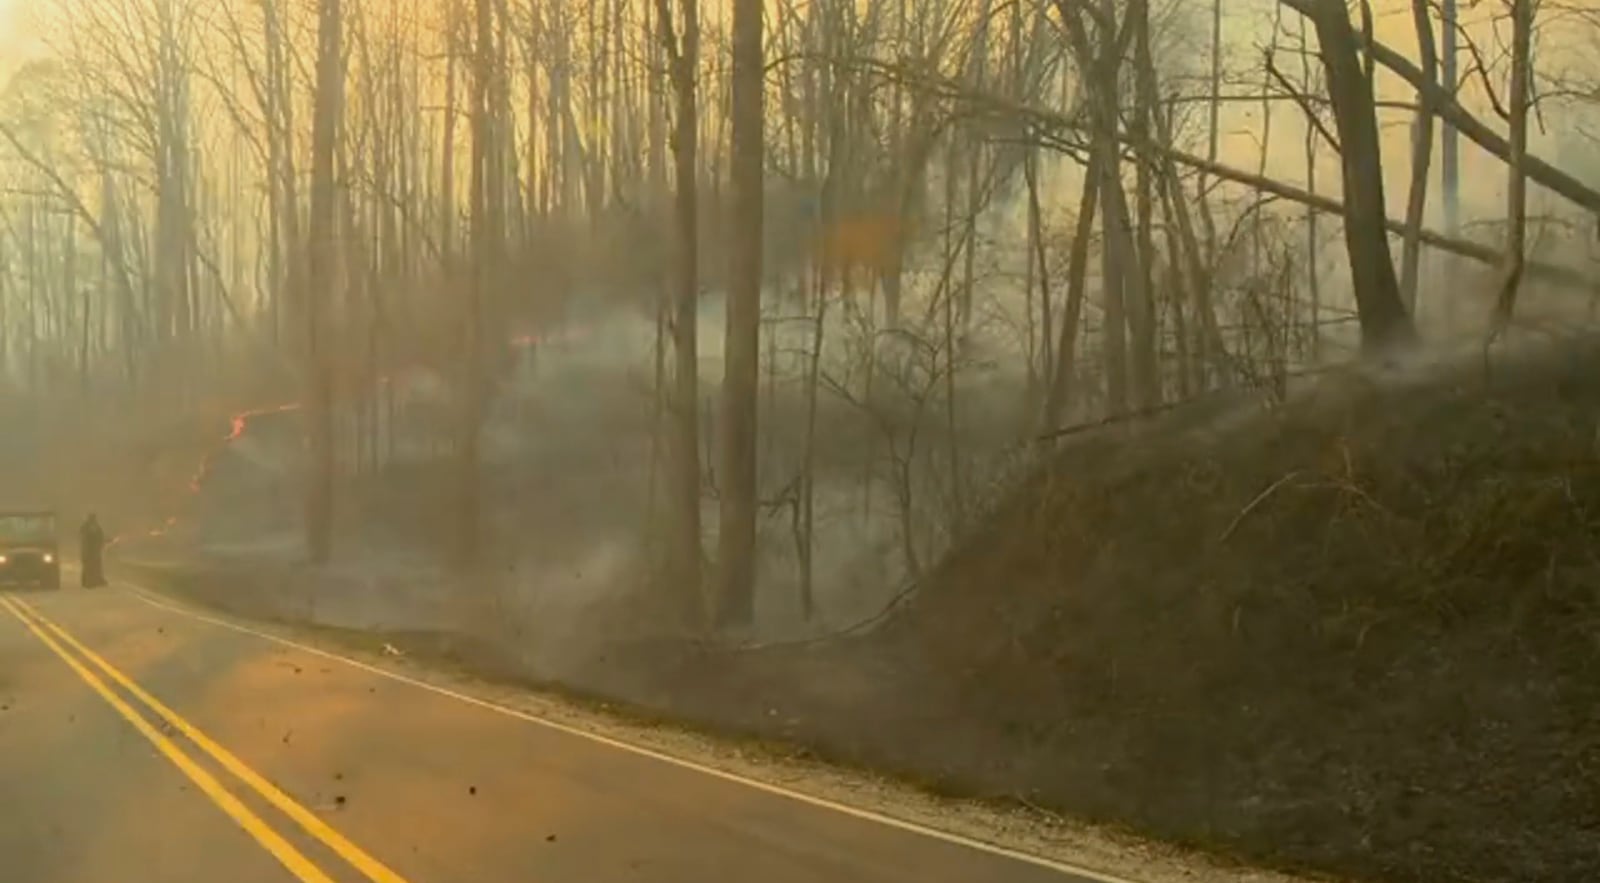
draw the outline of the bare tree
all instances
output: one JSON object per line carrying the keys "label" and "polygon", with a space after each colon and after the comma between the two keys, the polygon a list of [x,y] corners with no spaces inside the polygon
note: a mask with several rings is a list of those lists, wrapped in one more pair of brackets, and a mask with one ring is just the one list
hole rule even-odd
{"label": "bare tree", "polygon": [[1102,178],[1098,171],[1098,157],[1092,158],[1086,171],[1078,208],[1075,233],[1072,240],[1067,273],[1068,292],[1056,348],[1056,358],[1047,395],[1042,428],[1046,433],[1057,429],[1070,403],[1072,377],[1076,366],[1077,343],[1087,281],[1087,271],[1098,196]]}
{"label": "bare tree", "polygon": [[765,81],[761,0],[735,0],[733,5],[732,132],[733,237],[730,246],[731,266],[726,310],[725,359],[721,417],[723,466],[722,471],[717,613],[720,624],[749,623],[753,614],[756,568],[757,462],[763,226],[764,106]]}
{"label": "bare tree", "polygon": [[481,437],[486,395],[485,339],[485,304],[500,280],[501,202],[504,194],[500,174],[494,82],[499,74],[496,52],[495,8],[493,0],[476,0],[474,7],[474,29],[472,65],[470,217],[472,266],[461,321],[462,350],[457,448],[457,468],[456,555],[458,565],[469,568],[478,563],[480,548],[481,493],[480,478]]}
{"label": "bare tree", "polygon": [[676,181],[676,280],[670,324],[674,347],[673,391],[668,408],[672,429],[671,455],[673,487],[667,574],[671,590],[681,599],[680,613],[688,623],[702,618],[701,482],[699,457],[698,360],[697,329],[699,296],[698,237],[699,212],[697,194],[699,129],[696,86],[700,36],[699,12],[696,0],[681,0],[682,38],[677,37],[668,0],[656,0],[658,21],[667,56],[669,77],[675,98],[672,143]]}
{"label": "bare tree", "polygon": [[1508,163],[1506,257],[1502,280],[1491,320],[1490,335],[1492,339],[1504,333],[1510,325],[1520,284],[1525,270],[1527,230],[1527,185],[1523,167],[1527,157],[1528,139],[1528,119],[1532,95],[1532,37],[1538,0],[1508,0],[1512,27],[1511,85],[1509,124],[1510,140]]}
{"label": "bare tree", "polygon": [[325,563],[331,558],[333,545],[333,486],[334,482],[333,387],[331,356],[326,338],[326,315],[335,294],[336,223],[335,161],[343,91],[342,26],[342,0],[319,0],[317,71],[312,140],[312,183],[309,237],[309,289],[305,313],[305,338],[307,402],[311,471],[308,489],[306,524],[308,553],[315,563]]}
{"label": "bare tree", "polygon": [[[1419,109],[1412,127],[1411,176],[1407,202],[1406,225],[1414,230],[1405,237],[1401,273],[1401,291],[1407,311],[1415,316],[1418,308],[1418,292],[1421,258],[1421,245],[1418,233],[1424,221],[1434,141],[1435,122],[1432,102],[1426,94],[1418,92]],[[1438,64],[1432,22],[1427,0],[1412,0],[1412,19],[1417,36],[1423,75],[1429,82],[1437,82]]]}
{"label": "bare tree", "polygon": [[1342,0],[1280,0],[1311,20],[1316,31],[1340,143],[1344,191],[1344,230],[1365,350],[1378,354],[1412,343],[1416,330],[1402,300],[1389,244],[1373,82],[1361,65],[1358,39]]}

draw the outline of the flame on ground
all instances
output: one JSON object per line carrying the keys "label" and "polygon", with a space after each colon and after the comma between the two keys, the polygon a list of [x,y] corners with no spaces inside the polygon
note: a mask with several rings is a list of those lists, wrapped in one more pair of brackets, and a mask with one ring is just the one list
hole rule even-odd
{"label": "flame on ground", "polygon": [[[216,458],[225,450],[227,445],[239,440],[247,431],[251,420],[258,417],[295,411],[302,407],[297,401],[276,405],[256,408],[238,412],[230,418],[229,431],[223,438],[220,445],[207,453],[189,480],[188,489],[191,494],[197,494],[212,472]],[[511,345],[516,348],[532,348],[541,342],[541,334],[523,334],[511,338]],[[156,537],[164,535],[178,523],[178,516],[169,516],[159,527],[149,530],[145,536]],[[586,336],[583,330],[567,328],[556,334],[557,338],[575,339]],[[380,385],[391,386],[391,376],[385,375],[379,378]],[[108,539],[107,547],[114,545],[125,537],[118,535]]]}
{"label": "flame on ground", "polygon": [[[198,493],[214,468],[215,460],[226,447],[240,438],[247,432],[250,421],[257,417],[294,411],[301,407],[297,401],[283,404],[247,410],[236,413],[230,419],[229,430],[217,447],[207,453],[187,484],[190,493]],[[145,538],[161,537],[177,525],[180,517],[173,515],[167,517],[160,525],[144,532],[141,536]],[[128,538],[120,534],[108,539],[105,547],[109,548]]]}
{"label": "flame on ground", "polygon": [[[158,526],[148,530],[141,534],[141,538],[156,538],[164,535],[177,524],[178,520],[177,516],[169,516]],[[105,543],[105,548],[111,548],[127,538],[127,535],[120,534],[111,536]]]}
{"label": "flame on ground", "polygon": [[213,469],[215,460],[226,446],[242,437],[247,430],[249,421],[257,417],[293,411],[300,408],[300,403],[293,402],[284,404],[239,412],[230,419],[230,429],[219,447],[208,453],[189,481],[189,491],[197,494]]}

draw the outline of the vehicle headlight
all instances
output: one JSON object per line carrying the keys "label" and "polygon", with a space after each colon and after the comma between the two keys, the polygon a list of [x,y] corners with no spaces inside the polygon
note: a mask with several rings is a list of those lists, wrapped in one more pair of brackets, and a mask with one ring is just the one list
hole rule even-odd
{"label": "vehicle headlight", "polygon": [[50,553],[46,553],[42,556],[43,560],[46,564],[54,563],[55,559],[54,555]]}
{"label": "vehicle headlight", "polygon": [[5,564],[8,560],[7,556],[0,554],[0,564]]}

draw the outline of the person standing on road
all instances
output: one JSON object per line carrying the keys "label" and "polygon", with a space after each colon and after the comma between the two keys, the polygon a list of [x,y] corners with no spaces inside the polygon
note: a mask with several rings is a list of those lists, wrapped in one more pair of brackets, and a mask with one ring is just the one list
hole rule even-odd
{"label": "person standing on road", "polygon": [[94,513],[90,513],[81,526],[80,531],[81,584],[83,588],[91,588],[102,587],[106,585],[103,566],[103,553],[105,542],[105,535]]}

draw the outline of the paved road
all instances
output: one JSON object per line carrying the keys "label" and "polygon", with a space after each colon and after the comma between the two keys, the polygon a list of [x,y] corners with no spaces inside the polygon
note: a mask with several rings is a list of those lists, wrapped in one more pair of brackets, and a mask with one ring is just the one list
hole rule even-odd
{"label": "paved road", "polygon": [[380,883],[975,883],[1066,883],[1102,880],[761,788],[531,721],[151,603],[141,593],[119,589],[0,595],[0,875],[6,883],[321,883],[368,880]]}

